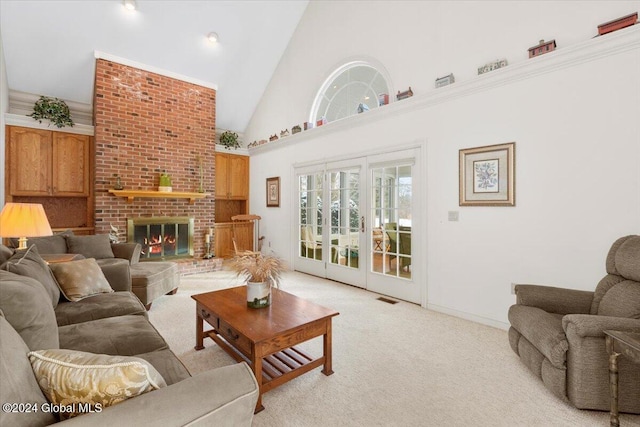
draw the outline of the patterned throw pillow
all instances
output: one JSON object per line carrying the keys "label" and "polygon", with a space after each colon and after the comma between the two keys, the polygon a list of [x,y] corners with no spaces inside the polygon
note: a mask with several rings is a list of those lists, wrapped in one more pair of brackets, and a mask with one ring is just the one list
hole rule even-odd
{"label": "patterned throw pillow", "polygon": [[166,382],[159,373],[149,362],[137,357],[104,355],[63,349],[33,351],[28,354],[38,384],[49,401],[64,408],[59,414],[62,420],[91,411],[102,410],[125,400],[166,386]]}
{"label": "patterned throw pillow", "polygon": [[97,262],[92,258],[73,261],[49,264],[57,281],[61,291],[67,300],[74,302],[79,301],[85,298],[102,293],[109,293],[114,292]]}

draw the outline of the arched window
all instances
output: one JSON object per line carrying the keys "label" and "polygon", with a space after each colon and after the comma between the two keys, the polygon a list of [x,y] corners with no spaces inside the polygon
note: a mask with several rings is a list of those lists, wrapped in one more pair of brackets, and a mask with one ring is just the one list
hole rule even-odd
{"label": "arched window", "polygon": [[319,121],[325,119],[327,123],[376,108],[387,103],[390,98],[390,88],[385,77],[377,68],[365,61],[353,61],[342,66],[332,73],[322,86],[317,95],[310,116],[310,120],[314,125]]}

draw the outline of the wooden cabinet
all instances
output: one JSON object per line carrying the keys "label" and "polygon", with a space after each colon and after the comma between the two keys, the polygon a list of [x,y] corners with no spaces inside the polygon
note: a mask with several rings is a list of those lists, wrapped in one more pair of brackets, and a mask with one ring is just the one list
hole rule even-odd
{"label": "wooden cabinet", "polygon": [[50,196],[63,197],[67,196],[76,197],[89,195],[89,157],[90,141],[89,136],[17,127],[9,127],[8,164],[9,194],[13,196]]}
{"label": "wooden cabinet", "polygon": [[[233,257],[235,253],[233,244],[234,228],[234,224],[230,223],[216,223],[214,229],[214,252],[216,257],[229,258]],[[235,224],[235,235],[239,250],[252,250],[253,246],[253,223],[249,222],[242,222]]]}
{"label": "wooden cabinet", "polygon": [[216,199],[235,200],[244,200],[248,199],[249,193],[249,157],[245,156],[222,153],[216,153],[215,158],[215,177],[216,181],[215,186],[216,190],[215,193]]}
{"label": "wooden cabinet", "polygon": [[82,134],[15,126],[6,126],[5,202],[38,203],[43,205],[51,226],[55,230],[72,229],[75,234],[92,234],[94,229],[93,190],[91,185],[93,144],[91,136]]}
{"label": "wooden cabinet", "polygon": [[[249,213],[249,157],[245,156],[218,152],[215,156],[215,219],[214,252],[217,257],[229,258],[234,255],[233,241],[234,229],[231,218],[236,215]],[[240,223],[235,225],[235,237],[240,249],[251,249],[253,245],[253,223]]]}

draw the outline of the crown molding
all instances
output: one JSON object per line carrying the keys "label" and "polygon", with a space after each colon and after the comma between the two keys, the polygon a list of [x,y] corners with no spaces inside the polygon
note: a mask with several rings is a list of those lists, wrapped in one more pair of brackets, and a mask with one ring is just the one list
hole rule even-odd
{"label": "crown molding", "polygon": [[29,128],[46,130],[85,135],[94,136],[94,128],[93,126],[77,123],[72,127],[57,128],[56,126],[53,126],[49,120],[43,120],[41,123],[26,115],[7,113],[4,114],[5,121],[5,125],[25,127]]}
{"label": "crown molding", "polygon": [[[8,112],[17,115],[28,115],[32,113],[34,105],[39,99],[40,95],[13,90],[9,90],[9,107]],[[64,100],[70,109],[71,117],[75,124],[82,124],[91,126],[93,123],[93,105]]]}
{"label": "crown molding", "polygon": [[102,59],[135,68],[150,72],[200,86],[215,90],[219,90],[217,84],[197,79],[152,66],[106,53],[95,50],[94,53],[95,59]]}
{"label": "crown molding", "polygon": [[634,50],[640,49],[640,23],[623,29],[560,49],[474,77],[470,80],[457,82],[440,88],[435,88],[424,94],[419,94],[401,101],[392,102],[385,106],[355,115],[255,147],[248,148],[250,155],[266,152],[314,138],[318,138],[340,131],[366,125],[408,112],[423,109],[488,90],[533,78],[545,74]]}

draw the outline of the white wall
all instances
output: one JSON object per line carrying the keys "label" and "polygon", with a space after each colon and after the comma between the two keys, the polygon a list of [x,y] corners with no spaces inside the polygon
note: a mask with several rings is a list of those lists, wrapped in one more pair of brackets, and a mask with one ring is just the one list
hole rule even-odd
{"label": "white wall", "polygon": [[[0,165],[5,165],[5,114],[8,110],[9,106],[8,89],[8,83],[6,71],[3,46],[1,36],[0,37]],[[5,191],[4,193],[5,185],[5,170],[3,166],[0,170],[0,203],[4,204]]]}
{"label": "white wall", "polygon": [[[634,48],[594,54],[570,65],[542,67],[543,71],[526,76],[533,61],[541,64],[548,59],[527,60],[527,49],[542,39],[556,39],[559,51],[547,60],[559,64],[558,58],[574,55],[571,46],[580,46],[578,57],[607,41],[593,38],[600,23],[640,10],[640,2],[367,2],[311,2],[245,134],[246,142],[262,138],[305,121],[316,91],[332,70],[350,58],[375,58],[387,67],[395,92],[411,86],[416,96],[408,102],[416,108],[397,108],[400,103],[369,117],[357,116],[251,152],[252,213],[262,214],[261,230],[275,251],[291,261],[290,241],[296,219],[292,214],[292,164],[420,142],[426,153],[426,229],[426,285],[429,307],[498,326],[507,325],[507,309],[515,299],[510,293],[510,282],[533,282],[592,290],[603,275],[605,255],[614,239],[625,234],[640,234],[640,27],[624,30],[634,35]],[[458,149],[516,141],[516,207],[458,207]],[[508,76],[521,69],[520,78],[497,78],[496,85],[475,83],[492,81],[493,76],[476,77],[477,66],[506,56],[512,69],[494,71]],[[272,175],[282,177],[281,208],[265,208],[264,180]],[[453,72],[457,84],[434,93],[435,78]],[[447,222],[447,211],[459,210],[460,222]],[[464,87],[464,93],[445,99],[447,93],[454,93]]]}

